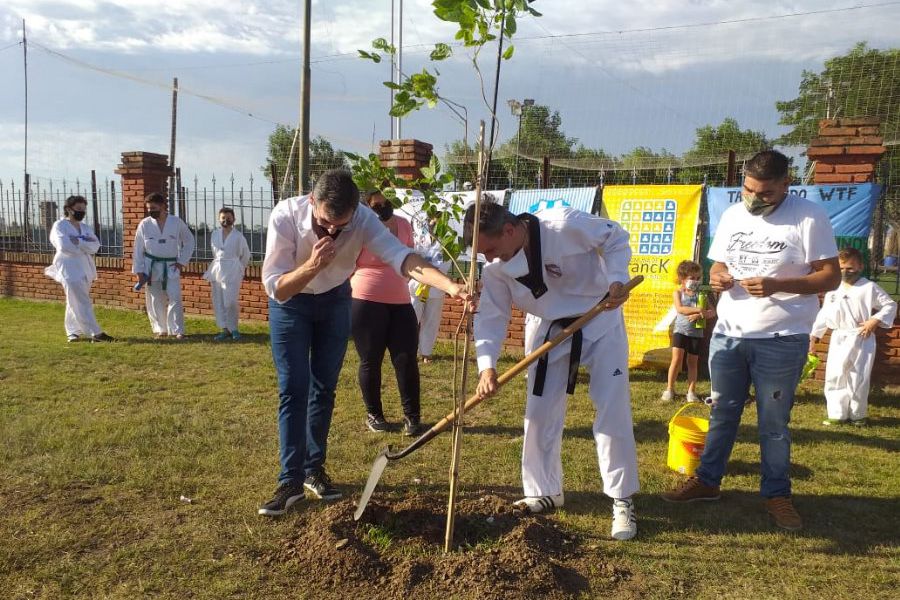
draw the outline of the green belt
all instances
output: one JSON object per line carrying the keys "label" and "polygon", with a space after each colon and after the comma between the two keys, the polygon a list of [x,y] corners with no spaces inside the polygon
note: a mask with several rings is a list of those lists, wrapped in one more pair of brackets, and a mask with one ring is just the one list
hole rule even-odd
{"label": "green belt", "polygon": [[164,263],[162,285],[162,290],[167,290],[168,272],[167,263],[173,262],[177,262],[177,257],[159,257],[145,252],[145,257],[151,259],[147,284],[152,283],[152,276],[153,268],[156,263]]}

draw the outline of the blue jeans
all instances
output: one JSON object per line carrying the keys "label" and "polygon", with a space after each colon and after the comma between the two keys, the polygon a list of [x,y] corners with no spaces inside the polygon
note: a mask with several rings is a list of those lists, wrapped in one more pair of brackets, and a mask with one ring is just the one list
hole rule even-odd
{"label": "blue jeans", "polygon": [[349,281],[321,294],[298,294],[282,305],[269,299],[269,321],[272,352],[278,379],[280,401],[278,415],[281,472],[278,478],[278,484],[302,483],[305,478],[323,466],[325,461],[327,442],[335,400],[335,390],[349,340],[351,299]]}
{"label": "blue jeans", "polygon": [[718,402],[711,410],[709,431],[696,475],[706,485],[719,486],[735,441],[751,383],[755,386],[758,426],[761,454],[761,495],[767,498],[791,495],[790,468],[790,453],[791,439],[788,427],[796,389],[807,354],[809,339],[808,335],[793,335],[759,339],[753,338],[736,338],[714,333],[710,343],[709,362],[712,390],[719,393]]}

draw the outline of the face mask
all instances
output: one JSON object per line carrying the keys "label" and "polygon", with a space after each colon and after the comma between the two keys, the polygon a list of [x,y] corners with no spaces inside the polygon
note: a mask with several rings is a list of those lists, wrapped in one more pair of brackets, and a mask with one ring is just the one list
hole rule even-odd
{"label": "face mask", "polygon": [[[511,278],[515,278],[522,277],[528,274],[529,270],[526,254],[523,247],[509,260],[505,262],[501,262],[501,270]],[[499,261],[501,259],[495,259]]]}
{"label": "face mask", "polygon": [[222,219],[224,220],[220,221],[220,225],[224,228],[231,227],[233,223],[234,222],[228,219]]}
{"label": "face mask", "polygon": [[695,292],[700,289],[700,281],[696,280],[686,280],[684,285],[686,290],[690,291]]}
{"label": "face mask", "polygon": [[381,221],[387,221],[392,217],[393,213],[393,207],[390,203],[386,203],[373,207],[373,210],[378,216]]}
{"label": "face mask", "polygon": [[85,218],[86,214],[86,211],[82,211],[74,210],[72,212],[72,217],[77,221],[81,221]]}
{"label": "face mask", "polygon": [[842,280],[845,282],[850,284],[854,283],[858,280],[860,276],[860,272],[855,270],[849,269],[841,269]]}
{"label": "face mask", "polygon": [[159,218],[161,214],[161,210],[157,209],[156,210],[152,210],[148,211],[149,216],[155,219]]}
{"label": "face mask", "polygon": [[749,213],[755,216],[767,216],[781,203],[771,204],[767,203],[755,194],[741,193],[742,200],[745,207]]}

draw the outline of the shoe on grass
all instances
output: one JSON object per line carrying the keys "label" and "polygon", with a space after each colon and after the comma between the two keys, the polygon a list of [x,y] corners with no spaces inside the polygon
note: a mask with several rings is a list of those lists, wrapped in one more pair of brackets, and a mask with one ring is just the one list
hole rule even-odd
{"label": "shoe on grass", "polygon": [[512,503],[514,507],[528,514],[536,514],[564,506],[564,494],[558,495],[551,495],[535,497],[525,497]]}
{"label": "shoe on grass", "polygon": [[666,389],[660,396],[660,400],[664,402],[671,402],[675,396],[674,391],[670,389]]}
{"label": "shoe on grass", "polygon": [[842,425],[846,423],[847,421],[840,419],[827,418],[822,421],[822,425],[829,426]]}
{"label": "shoe on grass", "polygon": [[796,531],[802,529],[802,520],[795,508],[790,497],[775,497],[766,500],[766,507],[767,511],[773,518],[776,526],[791,531]]}
{"label": "shoe on grass", "polygon": [[235,330],[231,332],[231,336],[232,340],[236,341],[240,339],[241,335],[240,334],[237,330]]}
{"label": "shoe on grass", "polygon": [[311,493],[315,498],[327,501],[336,500],[342,497],[342,492],[336,488],[323,468],[321,468],[312,474],[307,476],[304,482],[305,489]]}
{"label": "shoe on grass", "polygon": [[116,339],[104,332],[100,332],[100,333],[91,337],[91,342],[93,343],[112,342]]}
{"label": "shoe on grass", "polygon": [[712,501],[719,500],[721,496],[719,486],[709,486],[702,482],[699,478],[692,476],[683,482],[675,489],[669,492],[663,493],[661,496],[663,500],[673,503],[683,503],[699,501]]}
{"label": "shoe on grass", "polygon": [[690,403],[700,403],[701,401],[700,397],[696,395],[693,391],[688,391],[686,395],[686,401]]}
{"label": "shoe on grass", "polygon": [[389,425],[383,416],[368,414],[366,420],[366,425],[369,430],[376,433],[383,433],[389,431]]}
{"label": "shoe on grass", "polygon": [[230,334],[228,331],[223,329],[223,330],[214,336],[214,341],[224,341],[230,338]]}
{"label": "shoe on grass", "polygon": [[637,533],[636,517],[633,500],[629,497],[624,499],[613,499],[613,503],[612,510],[613,514],[611,532],[611,538],[621,541],[629,540],[635,537]]}
{"label": "shoe on grass", "polygon": [[849,423],[854,426],[859,427],[863,427],[867,425],[867,418],[863,417],[863,418],[853,420],[852,418],[849,422]]}
{"label": "shoe on grass", "polygon": [[80,336],[77,334],[68,334],[67,337],[67,342],[70,343],[76,342],[80,340]]}
{"label": "shoe on grass", "polygon": [[423,428],[418,417],[404,417],[403,422],[403,434],[410,437],[419,435],[422,431]]}
{"label": "shoe on grass", "polygon": [[271,499],[259,507],[258,514],[271,517],[280,516],[286,513],[295,503],[304,498],[304,486],[298,483],[286,483],[279,486],[276,490],[272,499]]}

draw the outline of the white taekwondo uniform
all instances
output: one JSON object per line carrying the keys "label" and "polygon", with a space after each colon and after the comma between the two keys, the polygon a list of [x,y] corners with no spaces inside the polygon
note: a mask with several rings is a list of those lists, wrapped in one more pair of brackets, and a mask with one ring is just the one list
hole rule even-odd
{"label": "white taekwondo uniform", "polygon": [[[409,287],[411,300],[419,325],[419,353],[423,356],[431,356],[439,329],[446,292],[420,283],[410,278]],[[415,250],[435,267],[445,274],[449,271],[451,263],[444,260],[443,251],[438,243],[433,240],[426,227],[417,221],[413,221],[414,239]]]}
{"label": "white taekwondo uniform", "polygon": [[239,296],[245,270],[251,258],[250,249],[243,234],[234,227],[228,236],[223,240],[223,231],[220,227],[212,233],[211,242],[214,257],[203,277],[210,282],[212,301],[217,327],[233,332],[238,330],[239,318]]}
{"label": "white taekwondo uniform", "polygon": [[[629,235],[615,222],[569,208],[555,208],[524,216],[531,243],[506,263],[498,259],[484,266],[479,309],[475,316],[474,334],[479,371],[495,367],[506,332],[513,304],[530,314],[525,349],[528,354],[543,343],[554,320],[581,316],[607,295],[610,282],[627,282],[630,256]],[[538,362],[529,366],[522,461],[522,474],[525,496],[534,497],[563,493],[561,445],[566,407],[566,393],[573,393],[577,364],[570,366],[570,354],[577,355],[580,347],[580,363],[586,366],[590,375],[589,394],[596,410],[593,428],[604,492],[612,498],[627,498],[639,490],[636,451],[631,414],[628,372],[628,348],[621,308],[599,314],[581,330],[580,340],[574,336],[550,352],[541,391]],[[560,332],[561,326],[554,325],[548,337]]]}
{"label": "white taekwondo uniform", "polygon": [[143,287],[146,291],[146,308],[153,332],[157,334],[179,335],[184,333],[184,321],[180,273],[174,266],[176,262],[186,266],[193,255],[195,240],[187,225],[175,215],[168,214],[165,221],[164,231],[161,231],[157,221],[151,217],[147,217],[140,222],[135,233],[133,261],[133,274],[145,273],[151,280]]}
{"label": "white taekwondo uniform", "polygon": [[811,336],[821,339],[827,328],[832,330],[827,358],[824,389],[829,419],[856,420],[867,417],[867,401],[870,384],[870,375],[874,362],[876,342],[874,333],[864,338],[859,335],[861,324],[871,318],[879,319],[879,327],[890,328],[893,324],[897,311],[897,303],[875,283],[861,277],[852,285],[841,284],[839,288],[826,294],[823,303],[812,328]]}
{"label": "white taekwondo uniform", "polygon": [[[97,278],[94,256],[99,249],[100,242],[89,227],[83,223],[76,225],[64,218],[55,222],[50,233],[49,240],[56,250],[52,264],[45,269],[45,274],[58,282],[63,286],[66,298],[66,307],[64,323],[67,335],[92,336],[99,335],[102,331],[96,320],[90,296],[91,283]],[[78,244],[74,244],[73,237],[78,240]]]}

